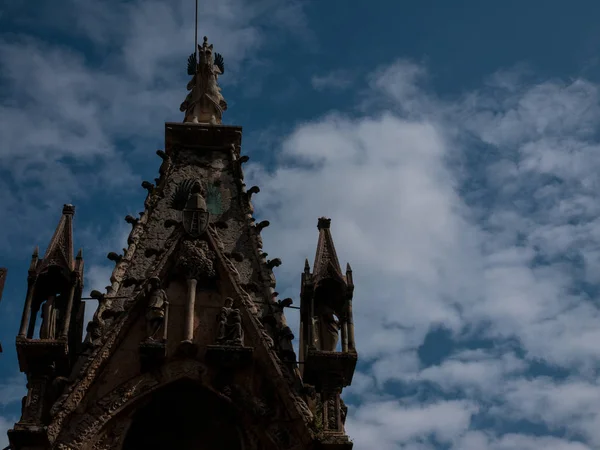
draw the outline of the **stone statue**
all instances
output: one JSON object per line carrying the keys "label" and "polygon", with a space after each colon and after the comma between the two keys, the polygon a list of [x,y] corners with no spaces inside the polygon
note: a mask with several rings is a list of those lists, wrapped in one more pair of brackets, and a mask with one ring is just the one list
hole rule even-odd
{"label": "stone statue", "polygon": [[339,339],[339,335],[340,325],[334,314],[333,309],[326,305],[320,305],[317,309],[317,316],[314,321],[315,327],[315,335],[317,342],[317,349],[324,351],[336,351],[337,344]]}
{"label": "stone statue", "polygon": [[216,52],[213,56],[213,44],[209,45],[205,36],[202,46],[198,45],[198,62],[195,55],[191,55],[188,60],[188,75],[193,75],[192,80],[188,83],[187,88],[190,92],[180,107],[180,111],[185,112],[184,123],[200,123],[221,124],[222,114],[227,108],[227,104],[222,95],[217,82],[218,76],[224,74],[224,65],[222,56]]}
{"label": "stone statue", "polygon": [[225,301],[225,306],[221,308],[221,311],[219,317],[219,323],[217,340],[217,344],[222,345],[243,346],[243,332],[241,324],[241,317],[240,310],[236,308],[233,308],[233,299],[229,296]]}
{"label": "stone statue", "polygon": [[164,322],[167,298],[165,291],[160,286],[161,282],[158,277],[152,277],[150,280],[150,291],[146,314],[147,326],[147,338],[150,342],[156,340],[156,336]]}
{"label": "stone statue", "polygon": [[40,328],[40,339],[55,339],[57,336],[57,327],[59,324],[61,319],[61,315],[62,299],[61,295],[51,296],[41,305],[41,316],[42,322]]}

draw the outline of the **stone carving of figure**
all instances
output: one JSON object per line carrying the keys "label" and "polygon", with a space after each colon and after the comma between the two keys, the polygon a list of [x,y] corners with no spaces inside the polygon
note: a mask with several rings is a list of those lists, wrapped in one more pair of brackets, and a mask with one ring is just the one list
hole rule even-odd
{"label": "stone carving of figure", "polygon": [[219,323],[217,340],[217,344],[222,345],[243,346],[243,332],[241,322],[241,317],[240,310],[236,308],[233,308],[233,299],[229,296],[225,301],[225,306],[221,308],[221,311],[219,317]]}
{"label": "stone carving of figure", "polygon": [[58,296],[51,296],[41,305],[41,316],[42,322],[40,328],[40,339],[55,339],[57,336],[57,327],[60,316],[60,308],[61,298]]}
{"label": "stone carving of figure", "polygon": [[195,60],[195,55],[192,55],[188,61],[188,73],[194,77],[188,84],[187,88],[190,92],[180,107],[180,110],[185,113],[184,123],[208,123],[217,124],[221,123],[222,114],[227,108],[227,104],[222,95],[221,90],[217,82],[218,76],[224,73],[224,66],[222,57],[217,53],[213,55],[213,44],[209,45],[205,36],[204,41],[202,46],[198,45],[198,61]]}
{"label": "stone carving of figure", "polygon": [[42,322],[41,320],[40,332],[39,330],[40,336],[39,334],[40,339],[49,339],[50,330],[51,324],[50,324],[52,316],[52,299],[50,298],[43,303],[41,307],[41,311],[40,315]]}
{"label": "stone carving of figure", "polygon": [[339,335],[340,325],[334,314],[333,309],[325,305],[321,305],[317,310],[317,318],[315,318],[315,336],[317,339],[317,349],[324,351],[336,351],[337,344],[339,339]]}
{"label": "stone carving of figure", "polygon": [[160,280],[157,276],[150,279],[150,292],[146,315],[147,325],[147,332],[148,340],[152,341],[156,340],[156,336],[164,322],[167,298],[165,291],[160,286]]}

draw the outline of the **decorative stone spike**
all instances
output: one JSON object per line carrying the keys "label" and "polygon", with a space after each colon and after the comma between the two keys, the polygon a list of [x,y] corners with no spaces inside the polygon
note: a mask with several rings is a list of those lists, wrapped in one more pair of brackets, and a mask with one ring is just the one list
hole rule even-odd
{"label": "decorative stone spike", "polygon": [[133,226],[137,225],[137,224],[139,221],[139,219],[132,217],[134,216],[128,215],[125,217],[125,221]]}
{"label": "decorative stone spike", "polygon": [[248,199],[251,199],[252,195],[260,192],[260,188],[257,186],[252,186],[251,188],[247,190]]}
{"label": "decorative stone spike", "polygon": [[115,262],[117,264],[122,260],[123,256],[118,254],[115,252],[109,252],[107,256],[108,259]]}
{"label": "decorative stone spike", "polygon": [[290,298],[285,298],[285,299],[278,301],[279,306],[283,308],[289,307],[293,304],[293,300]]}
{"label": "decorative stone spike", "polygon": [[147,181],[143,181],[141,185],[144,189],[145,189],[150,193],[152,193],[154,190],[155,186],[151,183]]}
{"label": "decorative stone spike", "polygon": [[269,226],[270,224],[270,222],[268,220],[264,220],[256,224],[256,228],[259,233],[265,228]]}
{"label": "decorative stone spike", "polygon": [[278,267],[282,264],[282,260],[279,258],[275,258],[271,260],[270,259],[267,263],[267,267],[270,269],[274,269],[272,268]]}

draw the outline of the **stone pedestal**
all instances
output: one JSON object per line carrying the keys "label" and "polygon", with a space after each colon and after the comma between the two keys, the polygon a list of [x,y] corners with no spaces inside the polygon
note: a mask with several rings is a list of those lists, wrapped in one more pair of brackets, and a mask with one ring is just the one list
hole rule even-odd
{"label": "stone pedestal", "polygon": [[348,436],[344,435],[336,435],[326,434],[328,435],[323,435],[319,442],[316,444],[315,448],[319,450],[352,450],[353,446],[353,442],[349,440]]}
{"label": "stone pedestal", "polygon": [[162,363],[166,357],[166,342],[164,341],[146,340],[139,344],[141,366],[143,371],[148,370]]}
{"label": "stone pedestal", "polygon": [[319,387],[325,383],[334,384],[339,384],[340,388],[345,387],[351,384],[357,361],[357,352],[338,352],[322,351],[310,348],[305,357],[304,371],[303,378],[306,383]]}
{"label": "stone pedestal", "polygon": [[13,429],[8,430],[8,436],[11,448],[15,450],[34,450],[41,449],[39,450],[50,448],[50,445],[45,427],[31,424],[16,423]]}
{"label": "stone pedestal", "polygon": [[221,368],[235,369],[249,365],[252,361],[254,348],[250,347],[217,345],[209,345],[206,350],[206,363],[217,365]]}
{"label": "stone pedestal", "polygon": [[19,336],[16,341],[17,353],[20,368],[21,372],[28,373],[36,371],[36,367],[43,366],[53,363],[59,368],[61,365],[68,364],[68,344],[66,338],[57,340],[51,339],[30,339]]}

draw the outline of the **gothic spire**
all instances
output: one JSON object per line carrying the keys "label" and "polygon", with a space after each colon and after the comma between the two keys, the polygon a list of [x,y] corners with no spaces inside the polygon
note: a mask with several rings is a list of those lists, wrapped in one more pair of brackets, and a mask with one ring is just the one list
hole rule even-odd
{"label": "gothic spire", "polygon": [[41,273],[51,266],[55,266],[72,272],[75,268],[74,262],[73,237],[72,223],[75,210],[74,206],[66,203],[63,207],[61,218],[43,258],[37,266],[37,272]]}
{"label": "gothic spire", "polygon": [[313,268],[314,283],[317,284],[322,280],[327,279],[334,279],[339,281],[346,282],[338,259],[330,229],[331,219],[323,217],[318,219],[318,225],[319,235],[316,253]]}

